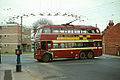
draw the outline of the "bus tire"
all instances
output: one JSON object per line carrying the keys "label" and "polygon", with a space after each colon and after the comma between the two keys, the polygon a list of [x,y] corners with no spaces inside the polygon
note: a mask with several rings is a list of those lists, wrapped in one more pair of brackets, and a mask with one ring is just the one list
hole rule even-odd
{"label": "bus tire", "polygon": [[42,60],[41,59],[37,59],[38,62],[42,62]]}
{"label": "bus tire", "polygon": [[83,51],[79,53],[79,59],[85,59],[86,57],[86,53]]}
{"label": "bus tire", "polygon": [[93,59],[94,57],[94,52],[90,51],[87,53],[87,58],[89,59]]}
{"label": "bus tire", "polygon": [[42,61],[47,62],[49,62],[51,58],[49,54],[44,54],[42,57]]}

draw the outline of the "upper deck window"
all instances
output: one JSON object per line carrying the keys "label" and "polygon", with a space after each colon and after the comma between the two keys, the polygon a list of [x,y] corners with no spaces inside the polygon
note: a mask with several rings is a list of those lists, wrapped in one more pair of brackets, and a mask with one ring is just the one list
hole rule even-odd
{"label": "upper deck window", "polygon": [[99,30],[95,29],[94,28],[95,33],[100,33]]}
{"label": "upper deck window", "polygon": [[42,29],[41,27],[38,31],[38,33],[42,33]]}
{"label": "upper deck window", "polygon": [[59,33],[59,28],[52,28],[52,32],[55,33]]}
{"label": "upper deck window", "polygon": [[0,26],[0,30],[2,30],[2,26]]}
{"label": "upper deck window", "polygon": [[68,29],[68,33],[73,33],[73,29]]}
{"label": "upper deck window", "polygon": [[82,33],[86,33],[87,32],[86,29],[82,29],[81,32]]}
{"label": "upper deck window", "polygon": [[92,31],[94,30],[91,29],[87,29],[88,34],[89,33],[94,33]]}
{"label": "upper deck window", "polygon": [[98,33],[100,32],[96,29],[92,29],[92,33]]}
{"label": "upper deck window", "polygon": [[80,33],[80,29],[79,28],[75,28],[77,29],[74,29],[74,33]]}
{"label": "upper deck window", "polygon": [[44,28],[44,29],[43,33],[50,33],[51,31],[51,29],[49,28]]}
{"label": "upper deck window", "polygon": [[67,33],[67,29],[65,28],[60,28],[60,33]]}

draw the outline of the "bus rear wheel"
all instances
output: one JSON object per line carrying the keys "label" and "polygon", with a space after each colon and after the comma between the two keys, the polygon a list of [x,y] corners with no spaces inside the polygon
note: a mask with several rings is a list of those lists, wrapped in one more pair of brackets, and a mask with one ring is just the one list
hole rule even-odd
{"label": "bus rear wheel", "polygon": [[93,59],[94,57],[94,53],[91,51],[90,50],[87,54],[87,58],[89,59]]}
{"label": "bus rear wheel", "polygon": [[49,62],[51,58],[49,54],[46,54],[42,56],[42,61],[47,62]]}
{"label": "bus rear wheel", "polygon": [[84,52],[80,52],[79,55],[79,59],[85,59],[86,57],[86,53]]}

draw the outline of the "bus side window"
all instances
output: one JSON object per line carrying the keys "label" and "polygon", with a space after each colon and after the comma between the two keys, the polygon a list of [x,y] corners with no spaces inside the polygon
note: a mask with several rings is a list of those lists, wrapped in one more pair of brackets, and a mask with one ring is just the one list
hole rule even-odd
{"label": "bus side window", "polygon": [[67,33],[67,29],[65,28],[60,28],[60,33]]}
{"label": "bus side window", "polygon": [[67,48],[67,43],[64,43],[64,47]]}
{"label": "bus side window", "polygon": [[68,43],[69,48],[73,48],[74,47],[74,43]]}
{"label": "bus side window", "polygon": [[95,47],[99,47],[103,45],[102,44],[101,42],[95,42]]}
{"label": "bus side window", "polygon": [[81,32],[82,33],[86,33],[87,32],[86,29],[82,29]]}
{"label": "bus side window", "polygon": [[100,33],[97,29],[93,30],[96,32],[94,33]]}
{"label": "bus side window", "polygon": [[72,28],[68,28],[68,33],[73,33],[73,29]]}
{"label": "bus side window", "polygon": [[38,33],[42,33],[42,28],[39,28],[38,31]]}
{"label": "bus side window", "polygon": [[75,28],[77,29],[74,29],[74,33],[80,33],[80,29],[79,28]]}
{"label": "bus side window", "polygon": [[49,28],[44,28],[43,33],[51,33],[51,29]]}
{"label": "bus side window", "polygon": [[87,47],[88,45],[88,43],[87,42],[83,42],[82,45],[82,47]]}
{"label": "bus side window", "polygon": [[61,48],[64,48],[64,43],[61,43]]}
{"label": "bus side window", "polygon": [[94,43],[92,42],[88,42],[88,47],[94,47]]}
{"label": "bus side window", "polygon": [[48,40],[47,45],[48,49],[51,49],[51,42],[49,41]]}
{"label": "bus side window", "polygon": [[67,48],[67,43],[61,43],[61,48]]}
{"label": "bus side window", "polygon": [[101,33],[96,29],[92,29],[92,33]]}
{"label": "bus side window", "polygon": [[92,33],[92,29],[87,29],[88,34],[89,33]]}
{"label": "bus side window", "polygon": [[60,48],[60,43],[53,43],[53,48]]}
{"label": "bus side window", "polygon": [[75,45],[76,48],[78,48],[82,46],[81,42],[76,42]]}
{"label": "bus side window", "polygon": [[59,28],[52,28],[52,33],[59,33]]}

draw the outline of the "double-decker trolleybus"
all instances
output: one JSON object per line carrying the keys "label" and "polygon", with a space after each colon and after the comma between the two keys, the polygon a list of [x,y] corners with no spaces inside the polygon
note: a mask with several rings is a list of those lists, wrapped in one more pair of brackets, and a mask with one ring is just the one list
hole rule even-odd
{"label": "double-decker trolleybus", "polygon": [[34,54],[34,58],[40,61],[48,62],[54,59],[55,58],[73,58],[78,57],[80,59],[84,59],[86,58],[91,59],[95,57],[96,56],[101,56],[102,54],[102,40],[100,32],[100,30],[96,27],[81,25],[76,26],[70,25],[46,25],[39,28],[37,34],[36,33],[35,43]]}

